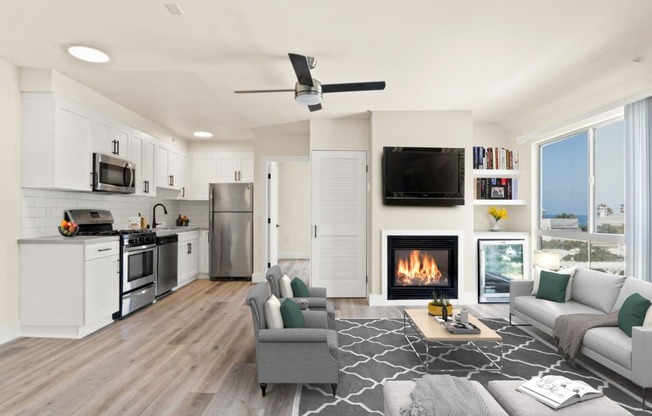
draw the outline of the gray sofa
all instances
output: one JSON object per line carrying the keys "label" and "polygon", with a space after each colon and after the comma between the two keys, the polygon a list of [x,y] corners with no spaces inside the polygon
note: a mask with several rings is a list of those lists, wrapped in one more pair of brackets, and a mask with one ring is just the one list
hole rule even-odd
{"label": "gray sofa", "polygon": [[[607,314],[620,309],[627,297],[637,292],[647,299],[652,299],[652,283],[629,277],[620,276],[587,269],[578,269],[571,283],[571,299],[565,303],[558,303],[537,298],[531,295],[534,280],[511,280],[510,285],[510,325],[512,316],[532,325],[552,336],[555,319],[560,315],[578,313]],[[589,330],[584,337],[580,353],[626,377],[642,388],[643,398],[646,388],[652,387],[652,326],[633,327],[631,338],[618,327],[599,327]]]}

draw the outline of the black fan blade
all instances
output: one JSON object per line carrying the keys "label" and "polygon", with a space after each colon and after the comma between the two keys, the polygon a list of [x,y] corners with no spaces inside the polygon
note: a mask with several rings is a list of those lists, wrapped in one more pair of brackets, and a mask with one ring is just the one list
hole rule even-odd
{"label": "black fan blade", "polygon": [[290,59],[299,83],[299,84],[303,85],[314,86],[314,85],[307,59],[305,56],[291,53],[288,54]]}
{"label": "black fan blade", "polygon": [[237,94],[260,93],[264,93],[283,92],[293,92],[296,90],[292,89],[270,89],[268,90],[242,90],[232,91]]}
{"label": "black fan blade", "polygon": [[385,81],[377,81],[375,82],[347,83],[335,84],[322,84],[322,93],[345,92],[363,91],[376,90],[384,90],[386,85]]}
{"label": "black fan blade", "polygon": [[321,104],[317,104],[315,105],[308,105],[308,109],[309,108],[311,112],[317,111],[322,109],[322,108]]}

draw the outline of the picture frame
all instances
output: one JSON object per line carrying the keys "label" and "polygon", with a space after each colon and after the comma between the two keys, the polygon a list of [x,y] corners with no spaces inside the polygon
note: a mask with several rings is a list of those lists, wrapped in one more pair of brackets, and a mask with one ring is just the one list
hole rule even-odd
{"label": "picture frame", "polygon": [[496,186],[497,185],[493,185],[491,186],[490,187],[490,199],[500,199],[502,200],[507,199],[507,187],[505,186],[500,185]]}

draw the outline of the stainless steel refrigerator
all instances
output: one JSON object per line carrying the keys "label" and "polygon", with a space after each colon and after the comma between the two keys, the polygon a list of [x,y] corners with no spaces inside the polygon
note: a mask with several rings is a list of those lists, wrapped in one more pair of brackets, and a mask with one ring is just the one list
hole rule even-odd
{"label": "stainless steel refrigerator", "polygon": [[251,280],[253,269],[253,183],[216,183],[209,185],[209,275],[211,280],[236,279]]}

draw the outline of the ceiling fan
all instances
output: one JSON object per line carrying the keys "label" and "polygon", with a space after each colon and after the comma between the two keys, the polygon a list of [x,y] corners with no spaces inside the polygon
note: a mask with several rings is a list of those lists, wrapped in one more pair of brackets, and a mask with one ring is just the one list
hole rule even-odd
{"label": "ceiling fan", "polygon": [[254,93],[287,92],[295,92],[295,100],[298,104],[307,105],[310,111],[316,111],[322,109],[321,102],[323,93],[345,92],[379,90],[383,90],[386,84],[385,81],[351,83],[329,84],[323,84],[311,76],[310,70],[316,66],[316,58],[297,54],[289,53],[289,57],[297,77],[297,81],[294,89],[241,90],[233,92],[237,94]]}

